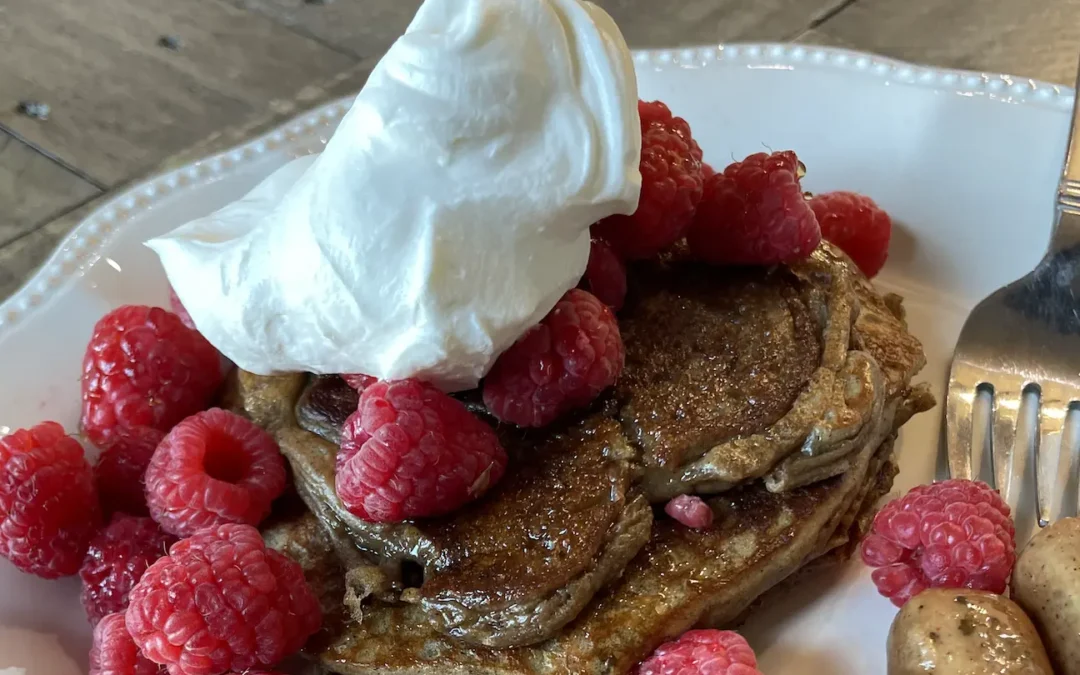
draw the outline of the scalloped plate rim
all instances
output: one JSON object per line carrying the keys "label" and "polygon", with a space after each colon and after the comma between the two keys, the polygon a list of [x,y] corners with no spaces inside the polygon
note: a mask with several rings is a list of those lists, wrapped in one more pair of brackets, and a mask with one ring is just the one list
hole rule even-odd
{"label": "scalloped plate rim", "polygon": [[[223,151],[135,183],[90,213],[59,242],[48,258],[12,295],[0,303],[0,338],[65,289],[98,260],[111,235],[126,222],[178,188],[188,188],[211,183],[240,163],[254,161],[269,150],[285,149],[317,131],[338,122],[351,103],[352,94],[303,112],[268,132]],[[677,48],[633,50],[633,59],[637,68],[706,68],[713,64],[744,64],[748,67],[813,67],[855,72],[918,87],[947,88],[957,94],[986,95],[1006,103],[1068,110],[1075,96],[1072,87],[1008,75],[920,65],[871,53],[835,47],[782,43],[726,43]],[[195,172],[195,181],[181,178]]]}

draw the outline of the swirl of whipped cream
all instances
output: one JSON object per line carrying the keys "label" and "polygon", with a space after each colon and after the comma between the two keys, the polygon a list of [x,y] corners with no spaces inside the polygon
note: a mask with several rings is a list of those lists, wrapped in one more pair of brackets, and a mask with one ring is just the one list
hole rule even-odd
{"label": "swirl of whipped cream", "polygon": [[304,370],[319,373],[363,373],[386,379],[418,377],[449,391],[473,388],[503,350],[543,317],[584,272],[589,252],[589,225],[605,216],[634,212],[640,191],[640,140],[636,82],[630,54],[616,25],[602,9],[581,0],[426,0],[409,27],[379,63],[321,154],[291,161],[236,203],[151,241],[178,296],[207,340],[243,369],[259,374]]}

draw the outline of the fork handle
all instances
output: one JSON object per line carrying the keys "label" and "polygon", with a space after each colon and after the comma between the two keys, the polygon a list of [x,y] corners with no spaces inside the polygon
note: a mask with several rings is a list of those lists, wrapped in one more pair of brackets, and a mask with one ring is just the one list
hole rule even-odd
{"label": "fork handle", "polygon": [[1078,75],[1077,85],[1075,90],[1072,119],[1062,177],[1059,186],[1057,204],[1057,217],[1051,240],[1049,255],[1077,249],[1080,245],[1080,97],[1075,94],[1080,90],[1080,75]]}

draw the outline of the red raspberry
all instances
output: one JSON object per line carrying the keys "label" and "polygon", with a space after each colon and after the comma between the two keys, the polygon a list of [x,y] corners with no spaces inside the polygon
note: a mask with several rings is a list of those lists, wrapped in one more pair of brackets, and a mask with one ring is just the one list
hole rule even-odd
{"label": "red raspberry", "polygon": [[651,103],[639,102],[638,109],[641,120],[642,144],[640,167],[642,182],[638,208],[633,215],[613,215],[593,225],[593,233],[606,241],[625,259],[642,259],[651,257],[667,248],[682,236],[693,217],[695,208],[702,197],[702,153],[685,120],[674,116],[664,103],[657,101]]}
{"label": "red raspberry", "polygon": [[736,632],[709,629],[688,631],[676,640],[663,644],[647,659],[640,664],[635,671],[635,675],[762,675],[757,668],[756,656],[744,638]]}
{"label": "red raspberry", "polygon": [[718,264],[763,265],[794,262],[809,255],[819,244],[821,235],[815,215],[805,198],[800,183],[801,165],[793,151],[771,153],[757,153],[729,166],[722,173],[714,175],[705,182],[704,195],[693,222],[687,230],[687,239],[690,249],[699,259]]}
{"label": "red raspberry", "polygon": [[130,604],[126,613],[126,625],[137,646],[151,660],[168,666],[171,675],[214,675],[231,670],[242,672],[255,668],[269,667],[297,652],[321,625],[321,610],[297,563],[266,547],[257,529],[248,525],[226,524],[205,529],[171,546],[169,553],[150,566],[130,593]]}
{"label": "red raspberry", "polygon": [[248,420],[227,410],[211,409],[188,418],[176,426],[164,439],[155,452],[146,473],[146,496],[151,516],[168,532],[184,537],[204,528],[225,523],[259,524],[270,512],[271,502],[285,490],[287,479],[285,465],[277,444],[267,432]]}
{"label": "red raspberry", "polygon": [[525,427],[544,427],[567,412],[587,406],[604,390],[618,379],[624,364],[625,352],[618,325],[611,309],[585,290],[570,289],[542,321],[528,332],[498,358],[483,384],[483,400],[490,412],[499,419]]}
{"label": "red raspberry", "polygon": [[712,510],[700,497],[689,495],[679,495],[668,502],[665,506],[665,513],[678,522],[688,527],[698,529],[706,528],[712,525],[714,515]]}
{"label": "red raspberry", "polygon": [[150,427],[139,426],[135,427],[118,427],[107,442],[94,467],[95,482],[102,507],[107,516],[115,512],[123,512],[133,515],[148,515],[144,486],[145,473],[156,447],[164,437],[165,433]]}
{"label": "red raspberry", "polygon": [[886,505],[875,517],[871,533],[862,543],[862,559],[869,566],[875,568],[872,577],[880,593],[899,606],[928,587],[969,588],[1003,594],[1015,561],[1015,532],[1008,505],[994,490],[984,483],[965,480],[949,480],[912,489],[907,495]]}
{"label": "red raspberry", "polygon": [[583,280],[585,289],[591,291],[593,295],[616,311],[622,308],[627,291],[627,277],[626,268],[623,262],[607,244],[601,240],[593,239],[591,243],[591,248],[587,268]]}
{"label": "red raspberry", "polygon": [[445,514],[480,496],[503,476],[508,458],[492,428],[470,413],[463,404],[429,384],[411,380],[380,381],[363,390],[356,413],[347,418],[337,459],[336,492],[348,510],[359,517],[372,522],[395,522],[407,519]]}
{"label": "red raspberry", "polygon": [[358,392],[361,393],[369,386],[377,381],[377,378],[363,374],[343,374],[341,376],[347,384]]}
{"label": "red raspberry", "polygon": [[880,271],[887,258],[892,226],[890,216],[870,198],[853,192],[838,191],[817,195],[811,199],[810,205],[817,218],[823,238],[833,243],[850,256],[867,277],[873,277]]}
{"label": "red raspberry", "polygon": [[129,305],[121,307],[104,316],[96,325],[84,357],[82,384],[82,428],[91,441],[100,446],[106,444],[117,427],[149,426],[167,433],[177,422],[205,407],[221,381],[221,370],[218,353],[199,333],[186,327],[175,314],[159,308]]}
{"label": "red raspberry", "polygon": [[162,530],[153,520],[147,517],[136,517],[118,513],[107,526],[92,541],[79,573],[82,580],[82,603],[91,622],[96,623],[106,615],[126,609],[129,592],[147,568],[159,558],[166,554],[168,547],[177,540]]}
{"label": "red raspberry", "polygon": [[20,429],[0,439],[0,556],[6,558],[22,571],[49,579],[71,575],[77,572],[90,541],[100,524],[100,514],[91,468],[85,458],[82,446],[66,434],[57,422],[43,422],[28,430]]}
{"label": "red raspberry", "polygon": [[89,675],[154,675],[165,671],[144,656],[136,646],[125,625],[125,616],[123,612],[116,612],[104,617],[96,626],[93,633],[93,640],[89,658],[90,662]]}
{"label": "red raspberry", "polygon": [[169,302],[171,311],[178,316],[183,324],[190,329],[197,330],[193,320],[170,284],[169,291]]}

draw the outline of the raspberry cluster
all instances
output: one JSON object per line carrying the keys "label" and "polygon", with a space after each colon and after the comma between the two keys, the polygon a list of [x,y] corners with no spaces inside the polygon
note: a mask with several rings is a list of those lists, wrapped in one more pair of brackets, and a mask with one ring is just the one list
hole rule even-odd
{"label": "raspberry cluster", "polygon": [[239,671],[271,667],[299,650],[310,635],[319,630],[322,621],[320,605],[305,580],[299,564],[266,547],[258,530],[248,525],[226,524],[199,531],[175,544],[145,572],[130,593],[130,603],[125,616],[127,630],[141,652],[152,661],[168,666],[173,675],[218,675],[230,670]]}
{"label": "raspberry cluster", "polygon": [[[48,579],[80,573],[84,609],[95,628],[90,672],[95,675],[218,675],[269,667],[296,652],[321,623],[320,609],[297,564],[265,548],[256,528],[287,484],[284,461],[274,440],[260,428],[230,411],[206,409],[222,379],[220,355],[182,316],[158,308],[130,305],[111,311],[97,323],[86,349],[82,385],[82,432],[102,450],[93,468],[85,458],[83,446],[56,422],[47,422],[0,437],[0,554],[25,571]],[[208,653],[204,649],[211,638],[219,640]],[[101,529],[103,511],[111,519]]]}
{"label": "raspberry cluster", "polygon": [[91,468],[85,458],[82,446],[56,422],[45,422],[29,429],[21,429],[0,439],[0,556],[6,558],[22,571],[49,579],[72,575],[77,571],[100,522],[100,512]]}
{"label": "raspberry cluster", "polygon": [[802,167],[794,152],[786,151],[769,154],[759,153],[728,166],[723,172],[714,174],[706,183],[704,196],[687,234],[688,245],[695,256],[710,263],[742,265],[767,265],[794,262],[808,256],[820,243],[821,235],[816,216],[804,196],[800,181]]}
{"label": "raspberry cluster", "polygon": [[862,560],[873,569],[872,578],[880,593],[899,607],[928,587],[972,588],[1000,594],[1004,592],[1016,560],[1015,530],[1008,506],[998,493],[984,483],[965,480],[950,480],[914,488],[903,497],[886,505],[875,517],[871,533],[862,543]]}
{"label": "raspberry cluster", "polygon": [[146,569],[166,552],[176,538],[164,532],[156,522],[149,518],[118,513],[107,526],[92,540],[79,572],[82,583],[82,603],[91,622],[96,623],[108,614],[121,613],[127,608],[129,593]]}
{"label": "raspberry cluster", "polygon": [[176,314],[156,307],[128,305],[109,312],[96,324],[83,361],[82,390],[82,430],[91,441],[99,445],[105,445],[119,428],[145,426],[166,432],[186,417],[205,408],[221,381],[220,362],[216,349],[197,332],[186,326]]}
{"label": "raspberry cluster", "polygon": [[222,409],[213,409],[191,416],[174,427],[158,446],[146,471],[145,481],[148,506],[152,516],[166,531],[179,536],[186,536],[211,526],[227,522],[257,525],[269,514],[272,501],[284,491],[287,479],[284,460],[275,441],[267,432],[243,417]]}
{"label": "raspberry cluster", "polygon": [[361,396],[358,409],[346,422],[340,451],[337,457],[336,492],[349,511],[366,520],[377,522],[390,522],[447,513],[480,496],[499,480],[505,471],[507,456],[492,428],[469,412],[463,404],[429,384],[415,380],[381,381],[367,387]]}
{"label": "raspberry cluster", "polygon": [[[210,407],[223,378],[223,358],[196,329],[189,314],[170,287],[169,310],[141,305],[120,306],[97,321],[84,353],[81,384],[81,432],[102,451],[93,468],[87,461],[81,444],[52,421],[0,437],[0,554],[22,570],[48,579],[80,573],[85,611],[94,628],[91,675],[214,675],[263,672],[297,651],[321,625],[320,607],[296,563],[266,548],[256,528],[286,488],[287,468],[272,436],[240,415]],[[794,262],[811,254],[823,236],[844,250],[869,277],[885,263],[891,231],[890,217],[868,197],[836,191],[809,199],[802,190],[803,165],[792,151],[754,154],[717,172],[707,163],[687,121],[656,100],[639,103],[641,193],[635,213],[611,216],[593,224],[589,260],[579,286],[566,292],[542,320],[499,356],[481,386],[489,416],[475,416],[458,400],[419,379],[384,381],[358,372],[342,375],[360,395],[357,409],[344,426],[336,467],[336,493],[347,510],[368,521],[389,522],[443,515],[483,496],[505,473],[508,458],[490,421],[541,428],[590,408],[621,376],[626,354],[615,313],[634,298],[627,272],[641,260],[688,256],[714,264],[765,265]],[[1002,591],[1016,555],[1008,507],[985,485],[952,481],[918,489],[882,510],[861,550],[880,590],[899,605],[927,586],[950,585]],[[636,670],[641,675],[678,672],[759,675],[753,651],[737,633],[696,629],[661,647]],[[665,505],[665,513],[688,528],[710,528],[714,513],[701,498],[682,494]]]}
{"label": "raspberry cluster", "polygon": [[629,260],[650,258],[668,248],[680,238],[692,220],[703,190],[702,151],[692,136],[689,125],[684,119],[673,115],[664,102],[642,102],[638,105],[642,138],[640,169],[642,184],[637,211],[630,215],[613,215],[593,225],[593,234],[605,241],[622,257]]}
{"label": "raspberry cluster", "polygon": [[745,639],[736,632],[716,630],[690,630],[675,640],[659,646],[652,655],[640,664],[635,671],[635,675],[762,675],[757,668],[756,656]]}
{"label": "raspberry cluster", "polygon": [[625,352],[617,321],[611,309],[588,292],[572,288],[556,305],[548,315],[499,357],[484,382],[483,399],[489,411],[498,419],[526,427],[544,427],[569,412],[586,406],[618,379],[624,364]]}
{"label": "raspberry cluster", "polygon": [[838,191],[817,195],[809,201],[818,221],[823,238],[831,242],[847,253],[867,277],[873,277],[881,270],[887,259],[892,230],[892,223],[889,215],[867,196],[845,191]]}

